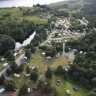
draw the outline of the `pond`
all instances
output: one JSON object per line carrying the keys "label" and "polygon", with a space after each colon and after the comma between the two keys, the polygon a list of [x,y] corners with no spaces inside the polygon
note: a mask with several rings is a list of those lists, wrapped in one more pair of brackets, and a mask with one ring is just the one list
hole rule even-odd
{"label": "pond", "polygon": [[16,51],[20,48],[29,44],[30,44],[31,40],[35,38],[34,37],[36,34],[36,32],[35,32],[28,37],[30,38],[28,38],[25,40],[24,40],[22,44],[18,42],[16,42],[15,47],[15,51]]}

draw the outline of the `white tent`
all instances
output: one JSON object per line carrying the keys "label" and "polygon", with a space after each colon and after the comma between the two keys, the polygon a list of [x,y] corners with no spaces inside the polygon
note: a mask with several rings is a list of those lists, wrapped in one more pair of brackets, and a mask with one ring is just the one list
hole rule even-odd
{"label": "white tent", "polygon": [[71,94],[70,90],[66,90],[66,92],[68,95]]}

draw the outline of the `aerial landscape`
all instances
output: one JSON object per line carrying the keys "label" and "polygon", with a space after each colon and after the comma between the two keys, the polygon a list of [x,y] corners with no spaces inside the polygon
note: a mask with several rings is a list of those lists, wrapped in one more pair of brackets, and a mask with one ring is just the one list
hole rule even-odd
{"label": "aerial landscape", "polygon": [[0,96],[96,96],[96,0],[40,0],[0,0]]}

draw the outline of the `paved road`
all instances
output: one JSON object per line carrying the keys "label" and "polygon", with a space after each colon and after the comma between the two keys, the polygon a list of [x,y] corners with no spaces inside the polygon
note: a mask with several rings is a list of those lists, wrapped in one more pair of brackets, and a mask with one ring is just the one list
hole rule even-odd
{"label": "paved road", "polygon": [[[23,58],[24,54],[22,54],[22,55],[18,57],[15,61],[17,65],[20,65],[21,63],[21,59]],[[6,69],[10,67],[9,65],[8,67],[7,67],[0,72],[0,76],[5,73]]]}

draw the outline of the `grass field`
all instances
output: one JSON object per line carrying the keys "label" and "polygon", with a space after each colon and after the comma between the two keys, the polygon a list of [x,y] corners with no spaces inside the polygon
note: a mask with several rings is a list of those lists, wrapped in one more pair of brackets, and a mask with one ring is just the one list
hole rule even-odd
{"label": "grass field", "polygon": [[[59,80],[57,79],[61,80],[60,79],[59,77],[53,77],[52,83],[53,87],[54,85],[59,95],[60,96],[69,96],[66,94],[66,90],[70,90],[71,94],[71,96],[86,96],[87,94],[87,90],[81,87],[77,84],[73,82],[71,82],[64,80],[61,79],[62,81],[62,85],[60,86],[56,85],[56,80]],[[77,85],[78,87],[78,91],[75,91],[73,88],[74,85]]]}
{"label": "grass field", "polygon": [[24,18],[24,19],[35,22],[35,23],[39,24],[43,24],[47,23],[47,19],[42,19],[36,16],[27,16],[25,17]]}
{"label": "grass field", "polygon": [[55,68],[59,65],[66,67],[68,63],[68,59],[66,57],[62,57],[62,56],[58,58],[55,57],[49,60],[48,60],[41,55],[41,52],[37,51],[34,56],[34,59],[31,60],[30,65],[30,66],[34,66],[32,67],[36,66],[39,70],[40,72],[44,72],[49,65],[51,68]]}
{"label": "grass field", "polygon": [[[36,51],[36,52],[33,59],[31,59],[31,61],[27,64],[31,66],[31,67],[35,67],[34,66],[38,68],[39,74],[39,79],[42,80],[46,81],[45,75],[45,71],[48,66],[52,67],[50,68],[55,68],[59,65],[65,66],[66,67],[68,63],[68,59],[66,57],[62,57],[62,56],[58,58],[55,58],[55,57],[50,60],[47,60],[42,56],[40,51]],[[82,87],[81,87],[78,85],[79,87],[77,93],[73,88],[73,86],[78,84],[76,84],[77,83],[67,81],[62,79],[63,78],[57,77],[53,75],[53,77],[51,81],[52,86],[55,87],[59,95],[60,96],[69,96],[66,94],[66,90],[70,90],[71,94],[71,96],[86,96],[87,92],[87,90]],[[26,71],[25,69],[20,75],[22,76],[19,78],[15,78],[13,75],[13,79],[16,83],[16,84],[18,87],[23,85],[23,83],[27,83],[30,88],[34,87],[36,84],[33,83],[30,79],[31,78],[27,78],[23,75],[27,72]],[[62,85],[60,86],[59,87],[56,83],[57,80],[62,80]],[[31,96],[34,96],[34,93],[32,93]],[[41,75],[42,73],[42,77]]]}
{"label": "grass field", "polygon": [[[37,9],[36,7],[30,7],[30,8],[25,7],[21,9],[19,8],[0,9],[0,20],[5,21],[5,20],[7,21],[7,20],[13,20],[14,21],[14,20],[17,20],[17,21],[28,20],[28,21],[33,21],[34,23],[36,23],[36,24],[44,24],[47,23],[47,21],[48,19],[42,19],[42,18],[39,18],[39,16],[35,15],[35,13],[33,15],[26,15],[26,16],[23,16],[23,13],[26,12],[26,10],[30,10],[33,11]],[[6,18],[3,18],[6,15]],[[43,14],[43,12],[40,13]],[[47,12],[49,14],[48,12]],[[6,14],[8,14],[6,15]],[[8,15],[8,16],[7,16]]]}

